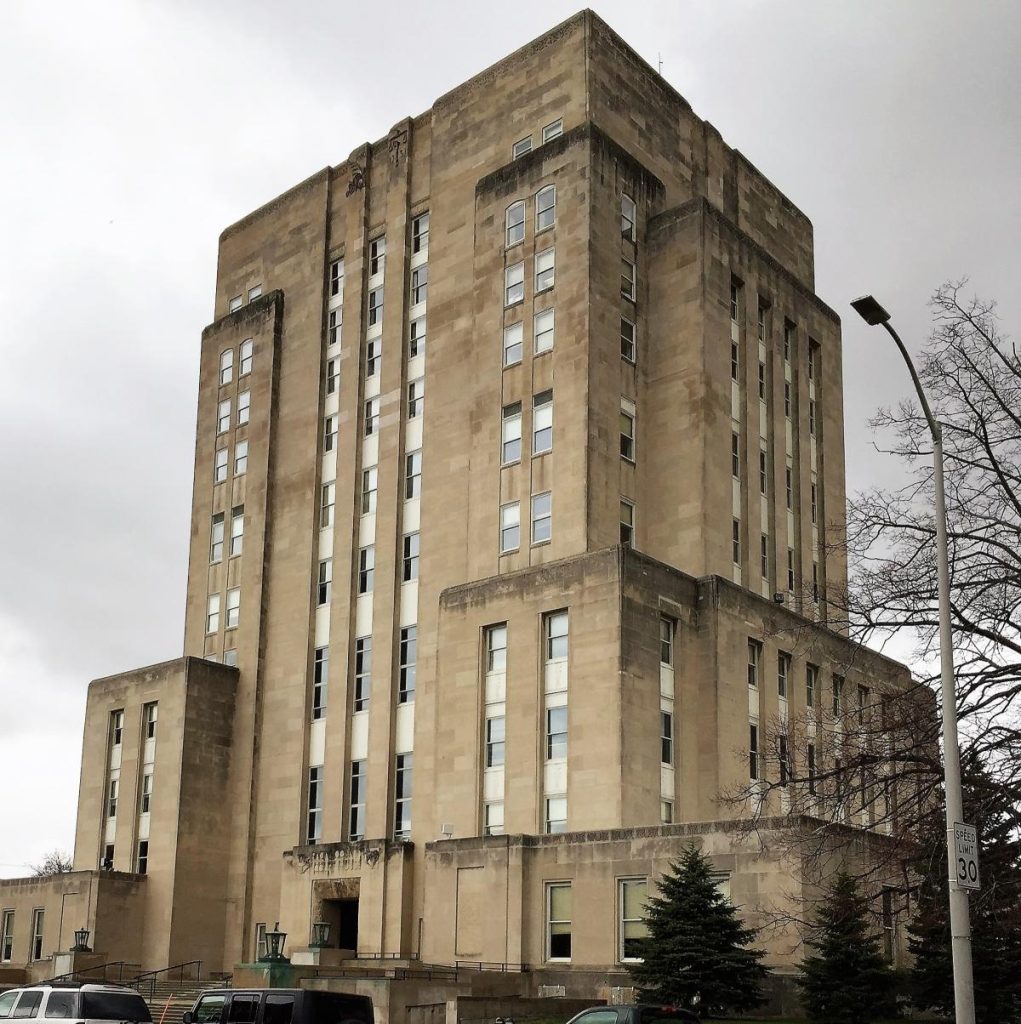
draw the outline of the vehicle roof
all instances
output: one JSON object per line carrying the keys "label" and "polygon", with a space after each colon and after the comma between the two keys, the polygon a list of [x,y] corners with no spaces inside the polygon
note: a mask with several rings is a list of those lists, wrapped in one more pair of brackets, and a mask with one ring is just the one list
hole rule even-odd
{"label": "vehicle roof", "polygon": [[36,984],[19,986],[11,990],[24,991],[86,991],[94,991],[126,993],[138,994],[135,989],[125,986],[120,986],[100,983],[78,982],[48,982],[44,981]]}

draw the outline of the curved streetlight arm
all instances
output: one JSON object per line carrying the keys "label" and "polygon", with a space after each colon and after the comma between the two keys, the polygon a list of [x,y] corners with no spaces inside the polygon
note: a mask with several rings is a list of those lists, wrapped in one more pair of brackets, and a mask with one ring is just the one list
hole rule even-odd
{"label": "curved streetlight arm", "polygon": [[908,351],[900,337],[889,321],[885,321],[880,325],[885,328],[894,340],[900,351],[908,368],[931,433],[936,443],[941,443],[942,435],[942,429],[931,410],[915,367]]}

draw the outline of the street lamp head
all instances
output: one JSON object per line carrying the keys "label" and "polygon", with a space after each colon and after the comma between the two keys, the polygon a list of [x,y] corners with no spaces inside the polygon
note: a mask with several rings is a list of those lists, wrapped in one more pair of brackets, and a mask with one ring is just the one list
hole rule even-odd
{"label": "street lamp head", "polygon": [[890,320],[890,315],[878,302],[873,296],[867,295],[850,302],[853,309],[871,326],[883,324]]}

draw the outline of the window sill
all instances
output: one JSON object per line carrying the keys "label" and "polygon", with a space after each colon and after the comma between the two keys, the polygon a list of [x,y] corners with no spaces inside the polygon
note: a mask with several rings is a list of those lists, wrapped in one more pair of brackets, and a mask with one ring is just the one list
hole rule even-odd
{"label": "window sill", "polygon": [[534,295],[537,296],[544,294],[553,290],[555,286],[555,283],[541,288],[536,288]]}
{"label": "window sill", "polygon": [[510,309],[523,304],[524,302],[524,297],[521,298],[509,303],[505,302],[505,310]]}
{"label": "window sill", "polygon": [[532,459],[540,458],[544,456],[552,453],[553,449],[552,448],[544,450],[533,452],[531,456]]}
{"label": "window sill", "polygon": [[516,547],[512,549],[500,550],[499,554],[501,557],[517,553],[520,551],[520,547]]}
{"label": "window sill", "polygon": [[621,356],[622,361],[632,366],[636,366],[636,359],[629,357],[622,353]]}
{"label": "window sill", "polygon": [[533,353],[537,359],[540,356],[550,354],[554,350],[552,345],[546,348],[539,350],[538,349]]}
{"label": "window sill", "polygon": [[533,541],[530,545],[531,549],[538,548],[552,545],[552,538],[543,540]]}
{"label": "window sill", "polygon": [[506,370],[514,367],[522,365],[523,359],[519,359],[509,362],[505,362],[502,367]]}

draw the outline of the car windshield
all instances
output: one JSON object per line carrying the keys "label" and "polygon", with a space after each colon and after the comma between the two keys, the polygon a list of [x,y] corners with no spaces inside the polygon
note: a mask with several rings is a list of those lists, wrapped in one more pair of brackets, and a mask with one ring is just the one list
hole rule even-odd
{"label": "car windshield", "polygon": [[141,996],[135,993],[84,991],[81,995],[81,1017],[88,1019],[124,1022],[143,1022],[151,1024],[152,1019],[148,1008]]}

